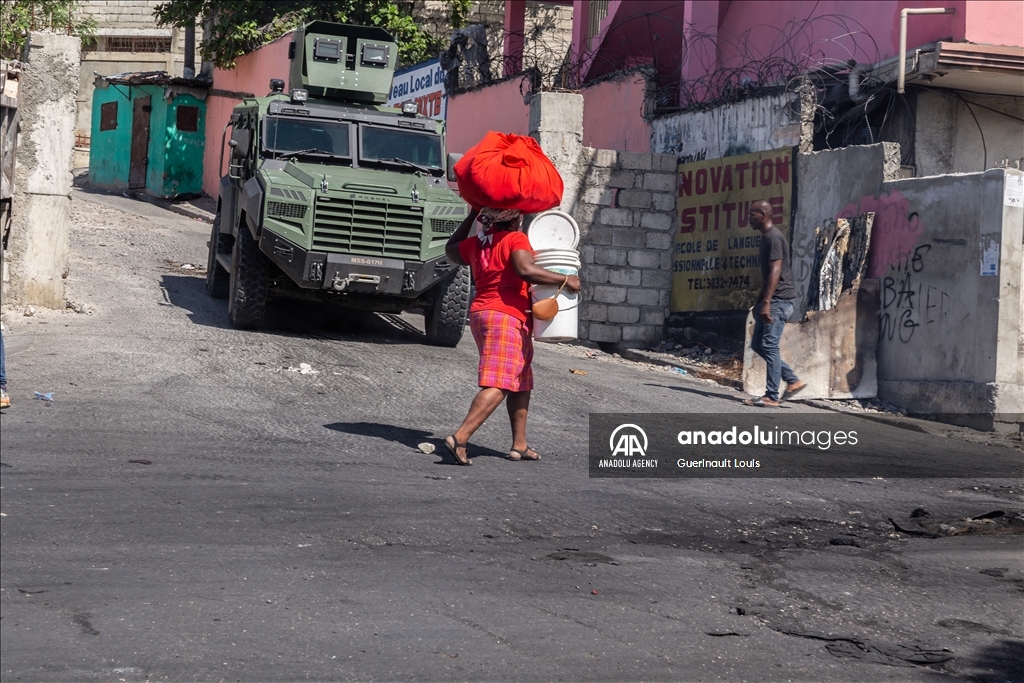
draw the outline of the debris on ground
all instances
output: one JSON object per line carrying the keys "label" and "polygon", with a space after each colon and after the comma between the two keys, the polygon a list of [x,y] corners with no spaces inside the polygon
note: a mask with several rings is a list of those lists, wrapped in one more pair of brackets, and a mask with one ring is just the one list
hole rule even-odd
{"label": "debris on ground", "polygon": [[129,459],[128,461],[129,463],[147,465],[151,465],[153,461],[146,459]]}
{"label": "debris on ground", "polygon": [[580,369],[570,369],[570,373],[574,375],[588,375],[587,371]]}
{"label": "debris on ground", "polygon": [[711,380],[725,386],[736,387],[742,381],[743,359],[743,352],[717,349],[695,341],[682,341],[666,340],[645,350],[647,354],[663,363],[671,365],[670,372],[695,376],[699,379]]}
{"label": "debris on ground", "polygon": [[34,394],[34,398],[48,402],[53,402],[54,400],[53,396],[55,392],[44,393],[36,391]]}
{"label": "debris on ground", "polygon": [[26,317],[30,317],[35,315],[36,309],[32,306],[27,306],[24,310],[23,315]]}
{"label": "debris on ground", "polygon": [[283,368],[286,372],[296,372],[303,375],[314,375],[319,374],[319,370],[314,370],[310,364],[306,363],[300,363],[298,367],[290,366]]}
{"label": "debris on ground", "polygon": [[940,519],[933,518],[930,514],[915,515],[919,510],[913,510],[908,520],[897,522],[889,517],[890,524],[896,532],[916,537],[935,538],[968,535],[985,535],[1018,534],[1024,533],[1024,516],[1020,512],[1008,513],[1003,510],[995,510],[968,517]]}
{"label": "debris on ground", "polygon": [[875,413],[881,413],[906,417],[908,412],[901,407],[879,398],[865,398],[863,399],[820,399],[822,403],[827,403],[843,409],[847,409],[857,411]]}
{"label": "debris on ground", "polygon": [[66,309],[79,314],[91,315],[93,311],[92,311],[91,307],[86,304],[76,301],[68,300],[66,303]]}
{"label": "debris on ground", "polygon": [[424,454],[431,454],[435,452],[436,448],[434,444],[427,442],[423,442],[418,444],[417,448]]}

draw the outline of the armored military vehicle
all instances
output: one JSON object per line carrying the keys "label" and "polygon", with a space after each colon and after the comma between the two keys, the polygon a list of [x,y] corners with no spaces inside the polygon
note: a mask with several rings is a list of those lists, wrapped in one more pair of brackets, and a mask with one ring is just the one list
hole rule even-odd
{"label": "armored military vehicle", "polygon": [[221,140],[222,167],[226,140],[230,158],[219,188],[218,208],[209,244],[206,289],[211,296],[228,299],[228,319],[236,329],[260,328],[269,297],[292,297],[338,302],[346,306],[381,312],[423,311],[428,343],[454,347],[462,336],[467,315],[470,285],[468,271],[445,258],[444,243],[467,214],[467,207],[445,182],[458,155],[445,155],[444,124],[419,115],[414,102],[395,108],[384,106],[394,73],[398,46],[384,29],[315,21],[298,30],[290,47],[290,89],[286,95],[282,79],[272,79],[268,96],[247,99],[235,107]]}

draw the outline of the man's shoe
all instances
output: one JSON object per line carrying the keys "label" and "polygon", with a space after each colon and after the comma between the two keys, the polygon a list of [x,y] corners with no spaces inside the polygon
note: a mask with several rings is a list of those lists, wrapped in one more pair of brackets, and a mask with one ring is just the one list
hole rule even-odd
{"label": "man's shoe", "polygon": [[799,380],[792,384],[788,384],[786,390],[782,396],[783,400],[788,400],[806,388],[807,384],[803,381]]}
{"label": "man's shoe", "polygon": [[6,388],[0,388],[0,409],[6,408],[10,407],[11,402]]}

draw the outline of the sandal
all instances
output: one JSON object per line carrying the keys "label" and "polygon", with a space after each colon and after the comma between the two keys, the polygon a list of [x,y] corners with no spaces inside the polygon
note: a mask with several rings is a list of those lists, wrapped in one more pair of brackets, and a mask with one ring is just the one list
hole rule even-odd
{"label": "sandal", "polygon": [[807,387],[807,383],[799,380],[791,385],[788,385],[782,397],[783,400],[788,400]]}
{"label": "sandal", "polygon": [[[472,465],[472,461],[468,457],[467,443],[459,443],[453,434],[446,437],[444,442],[446,447],[453,456],[458,464],[464,466]],[[466,450],[467,455],[461,458],[458,453],[459,448]]]}
{"label": "sandal", "polygon": [[780,403],[767,397],[759,397],[754,399],[748,399],[743,401],[744,405],[765,408],[776,408],[780,407]]}
{"label": "sandal", "polygon": [[541,459],[541,457],[535,450],[528,446],[524,449],[516,449],[514,448],[510,449],[507,459],[515,461],[525,460],[536,461]]}

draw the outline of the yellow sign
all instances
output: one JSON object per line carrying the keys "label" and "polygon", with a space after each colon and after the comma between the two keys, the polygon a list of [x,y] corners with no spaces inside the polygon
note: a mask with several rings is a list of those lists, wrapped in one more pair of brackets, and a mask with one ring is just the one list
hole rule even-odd
{"label": "yellow sign", "polygon": [[678,230],[673,243],[673,282],[671,308],[673,312],[745,310],[754,304],[761,285],[759,258],[760,234],[749,226],[748,215],[751,202],[762,199],[771,205],[773,222],[789,240],[792,191],[792,148],[679,165]]}

